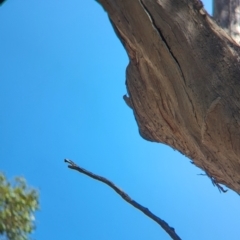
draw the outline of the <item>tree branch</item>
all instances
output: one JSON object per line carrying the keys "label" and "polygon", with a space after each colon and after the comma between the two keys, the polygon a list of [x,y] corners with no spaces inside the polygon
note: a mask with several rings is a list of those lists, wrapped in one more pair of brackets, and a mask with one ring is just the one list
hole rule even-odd
{"label": "tree branch", "polygon": [[[127,52],[129,57],[129,63],[126,70],[126,86],[129,99],[125,98],[131,107],[139,129],[140,135],[148,141],[163,143],[182,153],[193,161],[197,167],[207,171],[216,182],[224,185],[238,193],[240,193],[240,104],[240,83],[239,79],[240,73],[240,46],[221,28],[215,22],[208,14],[199,0],[130,0],[97,0],[106,11],[116,33]],[[218,0],[230,7],[226,9],[235,15],[227,26],[234,24],[232,31],[234,35],[239,25],[237,8],[239,0],[224,1]]]}
{"label": "tree branch", "polygon": [[119,188],[113,183],[107,179],[101,176],[95,174],[85,169],[80,167],[77,165],[72,161],[68,159],[64,159],[64,162],[69,163],[68,167],[71,169],[75,170],[88,176],[101,182],[102,182],[107,185],[115,191],[127,202],[142,212],[150,218],[159,224],[169,235],[173,240],[181,240],[181,238],[176,234],[175,229],[169,226],[165,221],[161,219],[150,211],[149,209],[141,205],[132,199],[123,191]]}

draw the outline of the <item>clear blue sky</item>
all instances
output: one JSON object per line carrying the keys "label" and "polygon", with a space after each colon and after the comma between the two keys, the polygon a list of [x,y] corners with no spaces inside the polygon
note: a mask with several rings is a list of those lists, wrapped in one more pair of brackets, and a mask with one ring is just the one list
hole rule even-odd
{"label": "clear blue sky", "polygon": [[[9,178],[20,175],[25,177],[29,184],[39,189],[41,209],[37,214],[36,224],[37,228],[33,236],[38,240],[56,239],[60,240],[73,239],[96,240],[150,240],[169,239],[168,235],[154,222],[126,203],[108,187],[85,176],[68,169],[62,160],[69,157],[83,167],[110,179],[123,189],[134,199],[148,208],[171,225],[184,240],[227,240],[238,240],[240,235],[239,224],[240,209],[239,196],[231,191],[225,194],[220,194],[207,177],[196,175],[202,171],[193,166],[186,157],[164,145],[148,142],[140,137],[132,112],[121,98],[126,93],[125,82],[125,69],[128,63],[127,55],[116,36],[103,9],[94,0],[82,1],[77,0],[25,1],[8,0],[0,9],[0,135],[0,169],[6,173]],[[204,0],[207,10],[211,12],[211,2]]]}

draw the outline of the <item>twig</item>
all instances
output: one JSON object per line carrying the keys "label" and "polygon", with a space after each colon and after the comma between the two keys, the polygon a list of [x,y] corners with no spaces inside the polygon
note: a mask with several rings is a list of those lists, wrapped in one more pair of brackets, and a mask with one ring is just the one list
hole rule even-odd
{"label": "twig", "polygon": [[206,170],[205,168],[205,174],[199,174],[197,175],[205,176],[209,177],[214,187],[215,185],[218,189],[221,194],[221,192],[225,193],[229,190],[223,188],[215,179],[215,178],[210,175]]}
{"label": "twig", "polygon": [[64,162],[66,162],[70,165],[68,165],[69,168],[80,172],[92,178],[104,183],[110,187],[115,191],[127,202],[142,212],[150,218],[159,224],[170,236],[173,240],[181,240],[181,238],[175,233],[175,229],[169,226],[166,222],[155,215],[147,208],[144,207],[135,201],[133,200],[123,191],[110,181],[107,179],[101,176],[97,175],[82,168],[77,165],[72,161],[68,159],[64,159]]}
{"label": "twig", "polygon": [[[205,176],[209,177],[214,187],[215,185],[218,189],[221,194],[221,192],[225,193],[229,190],[223,188],[217,181],[214,177],[209,174],[205,166],[203,164],[203,168],[205,172],[205,174],[199,174],[197,175]],[[192,161],[189,162],[192,163],[194,165],[196,164]]]}
{"label": "twig", "polygon": [[216,182],[215,178],[211,176],[206,172],[206,174],[199,174],[197,175],[208,176],[209,177],[214,187],[215,185],[218,189],[221,194],[221,192],[225,193],[229,190],[223,188],[218,182]]}

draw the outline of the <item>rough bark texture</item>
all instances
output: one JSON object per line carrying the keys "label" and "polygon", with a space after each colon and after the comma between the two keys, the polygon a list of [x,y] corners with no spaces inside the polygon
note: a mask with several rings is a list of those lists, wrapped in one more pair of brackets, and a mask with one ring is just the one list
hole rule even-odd
{"label": "rough bark texture", "polygon": [[194,164],[206,171],[216,183],[222,183],[240,194],[240,67],[239,63],[240,57],[240,48],[227,34],[227,33],[214,22],[204,9],[200,1],[192,0],[98,0],[108,13],[114,29],[127,51],[130,61],[126,71],[126,84],[129,97],[124,97],[132,109],[138,125],[141,136],[148,140],[166,144],[179,151],[193,160]]}

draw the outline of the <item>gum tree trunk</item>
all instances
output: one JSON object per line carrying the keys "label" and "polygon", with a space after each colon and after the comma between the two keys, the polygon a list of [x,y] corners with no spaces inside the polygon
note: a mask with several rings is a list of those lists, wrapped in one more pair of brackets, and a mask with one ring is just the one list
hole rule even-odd
{"label": "gum tree trunk", "polygon": [[[240,49],[236,42],[208,15],[199,1],[192,0],[98,0],[107,12],[117,35],[123,44],[129,56],[129,64],[126,71],[126,83],[128,95],[123,98],[132,109],[142,137],[150,141],[164,143],[179,151],[190,158],[194,164],[204,170],[216,184],[221,183],[240,194],[240,63]],[[226,21],[222,19],[222,12],[226,12],[234,18],[233,13],[225,10],[222,0],[215,4],[214,16],[218,17],[221,25],[228,29],[236,20]],[[239,1],[225,1],[230,4],[237,3]],[[236,37],[235,30],[231,30]]]}
{"label": "gum tree trunk", "polygon": [[214,18],[225,31],[239,44],[240,42],[240,0],[215,0],[213,5],[214,9],[213,16]]}

